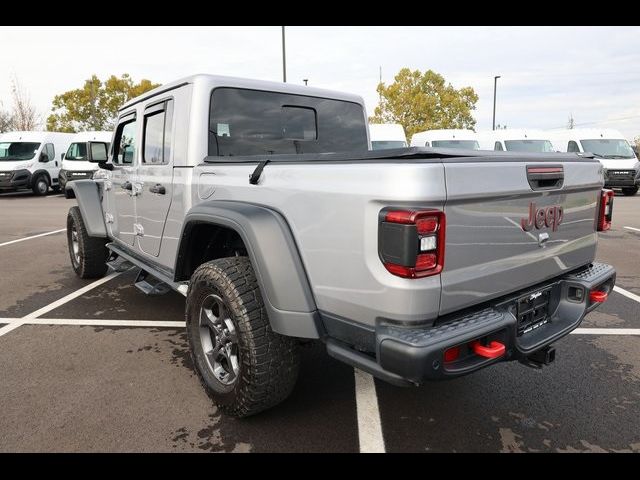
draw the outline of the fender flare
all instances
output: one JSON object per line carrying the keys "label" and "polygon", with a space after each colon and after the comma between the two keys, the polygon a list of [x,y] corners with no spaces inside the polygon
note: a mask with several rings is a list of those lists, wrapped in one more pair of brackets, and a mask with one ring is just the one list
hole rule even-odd
{"label": "fender flare", "polygon": [[291,231],[285,219],[277,212],[263,206],[242,202],[216,200],[195,205],[185,216],[175,267],[176,276],[175,280],[178,281],[186,261],[193,227],[203,223],[216,225],[234,230],[243,241],[255,272],[272,329],[276,332],[284,335],[303,338],[320,338],[322,330],[320,318],[301,257]]}
{"label": "fender flare", "polygon": [[32,186],[35,179],[39,176],[44,174],[48,179],[49,185],[50,186],[52,186],[52,179],[48,171],[44,169],[40,169],[35,171],[31,174],[29,181],[29,185]]}
{"label": "fender flare", "polygon": [[108,238],[102,207],[100,191],[96,182],[92,180],[76,180],[69,182],[65,185],[65,191],[72,190],[76,197],[83,221],[89,235],[95,237]]}

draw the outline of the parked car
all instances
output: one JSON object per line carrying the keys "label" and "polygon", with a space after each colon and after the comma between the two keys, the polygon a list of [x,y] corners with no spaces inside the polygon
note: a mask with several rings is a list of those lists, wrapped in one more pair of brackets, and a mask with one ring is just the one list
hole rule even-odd
{"label": "parked car", "polygon": [[65,196],[69,195],[74,191],[65,189],[67,182],[75,180],[91,178],[98,167],[97,163],[88,161],[88,150],[92,143],[103,142],[107,151],[112,137],[112,132],[102,131],[87,131],[74,134],[72,142],[64,155],[58,179],[61,188],[65,190]]}
{"label": "parked car", "polygon": [[609,265],[594,263],[599,230],[610,228],[612,191],[602,190],[601,166],[595,159],[567,154],[531,154],[428,148],[370,151],[364,103],[359,96],[295,85],[199,74],[164,85],[126,103],[120,111],[107,163],[101,156],[101,176],[67,183],[80,204],[69,209],[67,235],[72,268],[82,278],[103,276],[109,268],[139,267],[137,286],[148,295],[161,294],[172,289],[186,296],[186,331],[194,365],[203,384],[222,411],[242,418],[279,404],[292,391],[299,371],[299,342],[309,339],[323,340],[330,355],[396,385],[419,385],[429,380],[458,377],[503,361],[517,361],[538,368],[555,360],[553,343],[577,327],[586,314],[605,301],[615,282],[615,270]]}
{"label": "parked car", "polygon": [[411,146],[420,147],[447,148],[478,150],[479,146],[475,132],[471,130],[459,129],[439,129],[435,130],[429,130],[414,134],[411,140]]}
{"label": "parked car", "polygon": [[596,156],[604,168],[605,187],[612,188],[620,188],[623,194],[632,196],[636,194],[640,185],[640,163],[636,154],[629,143],[619,131],[611,129],[568,129],[570,130],[556,131],[552,132],[554,142],[558,150],[564,152],[582,153],[588,152]]}
{"label": "parked car", "polygon": [[372,150],[390,149],[397,148],[404,148],[408,146],[405,135],[404,128],[399,124],[369,124],[369,132]]}
{"label": "parked car", "polygon": [[544,153],[548,153],[556,151],[550,139],[550,134],[542,130],[528,129],[499,129],[501,130],[478,132],[478,138],[480,143],[480,147],[484,150],[519,152]]}
{"label": "parked car", "polygon": [[58,177],[63,154],[67,149],[73,135],[65,133],[30,131],[15,131],[0,134],[0,190],[10,190],[31,189],[35,195],[46,195],[50,187],[56,190],[60,189]]}

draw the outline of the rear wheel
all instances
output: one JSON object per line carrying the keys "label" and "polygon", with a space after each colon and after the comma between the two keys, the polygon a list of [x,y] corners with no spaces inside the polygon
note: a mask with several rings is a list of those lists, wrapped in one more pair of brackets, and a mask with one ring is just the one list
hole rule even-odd
{"label": "rear wheel", "polygon": [[639,188],[637,187],[624,187],[626,188],[622,188],[622,191],[623,195],[627,196],[631,196],[635,195],[638,191]]}
{"label": "rear wheel", "polygon": [[108,268],[106,263],[108,255],[108,250],[106,247],[106,239],[102,238],[89,236],[85,226],[78,206],[74,206],[69,211],[67,219],[67,233],[68,247],[72,266],[76,274],[81,278],[96,278],[104,276]]}
{"label": "rear wheel", "polygon": [[194,365],[205,389],[221,410],[230,415],[238,417],[246,417],[275,406],[289,396],[296,382],[299,368],[299,353],[296,339],[280,335],[272,331],[250,261],[245,257],[231,257],[210,261],[198,267],[192,276],[187,296],[186,311],[187,334]]}
{"label": "rear wheel", "polygon": [[49,182],[47,176],[43,174],[39,174],[33,181],[32,190],[35,195],[40,196],[45,196],[48,192],[49,186]]}

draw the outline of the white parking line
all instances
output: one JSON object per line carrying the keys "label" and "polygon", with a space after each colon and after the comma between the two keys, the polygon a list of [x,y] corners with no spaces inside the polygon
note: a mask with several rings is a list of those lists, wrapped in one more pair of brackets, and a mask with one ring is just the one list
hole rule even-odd
{"label": "white parking line", "polygon": [[64,297],[29,314],[1,328],[0,329],[0,337],[19,327],[27,321],[32,320],[72,300],[97,287],[105,283],[124,272],[114,272],[106,276],[89,284],[84,287],[69,294]]}
{"label": "white parking line", "polygon": [[638,228],[631,227],[625,226],[623,227],[626,229],[628,229],[633,231],[640,232],[640,229]]}
{"label": "white parking line", "polygon": [[577,328],[570,333],[572,334],[595,335],[640,335],[640,328],[636,329],[632,328]]}
{"label": "white parking line", "polygon": [[628,291],[618,286],[614,286],[613,290],[616,292],[621,294],[635,301],[640,303],[640,296],[639,296]]}
{"label": "white parking line", "polygon": [[28,240],[45,236],[51,235],[65,231],[66,231],[66,228],[62,229],[61,229],[44,233],[31,236],[18,239],[2,243],[0,243],[0,247],[20,242]]}
{"label": "white parking line", "polygon": [[357,417],[358,427],[359,447],[361,453],[385,453],[385,446],[383,437],[379,409],[374,380],[371,375],[358,369],[354,369]]}
{"label": "white parking line", "polygon": [[105,319],[69,319],[47,318],[38,318],[27,320],[19,318],[0,318],[0,323],[11,323],[18,322],[22,325],[66,325],[89,326],[112,326],[135,327],[152,327],[175,328],[184,328],[187,322],[181,321],[166,321],[144,320],[127,320]]}

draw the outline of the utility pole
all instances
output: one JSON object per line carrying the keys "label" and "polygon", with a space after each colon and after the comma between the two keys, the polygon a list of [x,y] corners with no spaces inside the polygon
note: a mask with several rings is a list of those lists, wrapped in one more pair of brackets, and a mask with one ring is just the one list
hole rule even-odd
{"label": "utility pole", "polygon": [[285,39],[285,26],[281,26],[282,32],[282,51],[283,71],[283,82],[286,83],[286,60]]}
{"label": "utility pole", "polygon": [[492,130],[495,130],[496,107],[496,97],[497,83],[497,79],[501,78],[501,76],[495,76],[494,79],[494,86],[493,107],[493,115]]}
{"label": "utility pole", "polygon": [[[380,65],[379,70],[379,84],[383,83],[382,82],[382,68]],[[381,93],[379,93],[379,105],[381,102]]]}
{"label": "utility pole", "polygon": [[308,79],[303,79],[303,81],[305,85],[306,87],[308,83]]}

